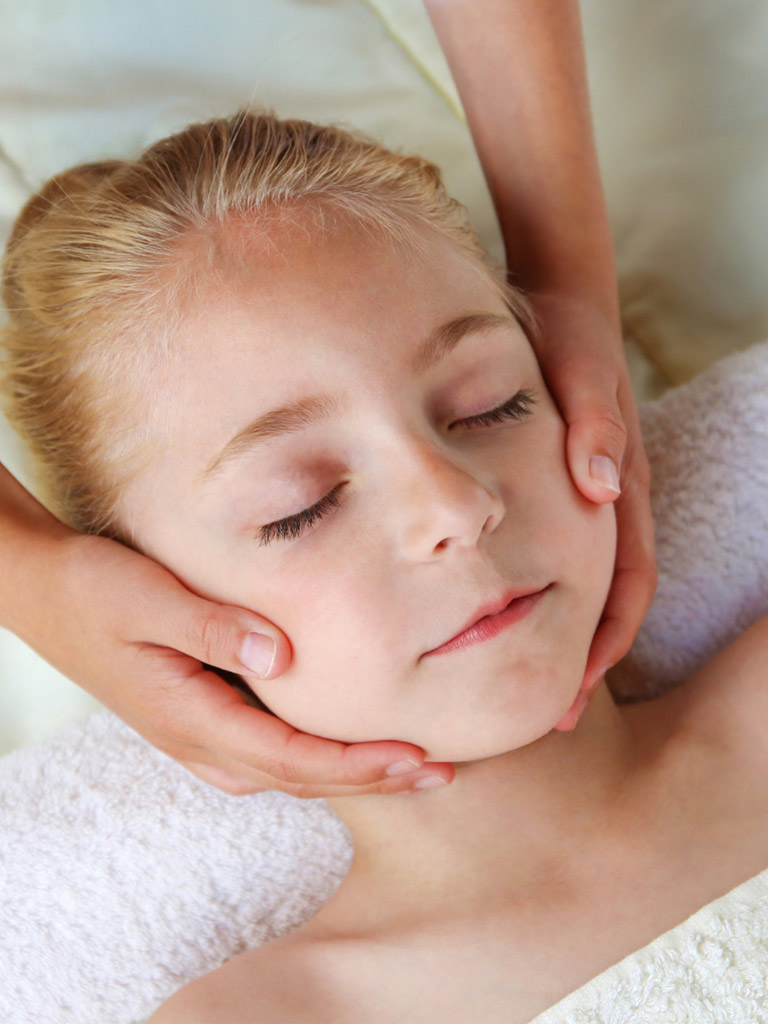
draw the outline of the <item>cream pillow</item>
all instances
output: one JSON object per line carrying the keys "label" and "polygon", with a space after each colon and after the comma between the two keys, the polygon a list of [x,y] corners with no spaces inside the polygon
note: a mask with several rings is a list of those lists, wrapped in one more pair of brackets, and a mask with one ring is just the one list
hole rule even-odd
{"label": "cream pillow", "polygon": [[768,337],[768,5],[762,0],[665,0],[651,4],[648,0],[581,0],[598,145],[616,244],[625,330],[643,346],[673,383],[685,381],[719,357]]}
{"label": "cream pillow", "polygon": [[[764,0],[581,0],[589,79],[597,141],[616,246],[625,335],[641,346],[665,378],[652,379],[634,347],[627,352],[642,397],[653,397],[665,384],[682,382],[731,351],[768,337],[768,6]],[[459,102],[422,5],[411,0],[368,0],[452,105]]]}

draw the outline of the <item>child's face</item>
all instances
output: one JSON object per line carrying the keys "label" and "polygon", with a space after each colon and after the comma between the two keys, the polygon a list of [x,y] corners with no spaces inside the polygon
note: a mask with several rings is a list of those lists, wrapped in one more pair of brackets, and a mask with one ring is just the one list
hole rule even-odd
{"label": "child's face", "polygon": [[[272,681],[247,680],[278,716],[307,732],[348,741],[398,739],[422,745],[430,759],[459,761],[489,756],[529,743],[552,729],[574,700],[612,576],[616,545],[613,506],[590,504],[574,488],[565,463],[565,426],[542,381],[533,350],[485,273],[440,235],[425,232],[423,255],[399,252],[356,228],[339,227],[327,239],[284,225],[245,262],[231,263],[185,313],[177,359],[153,381],[151,399],[162,414],[150,465],[126,490],[119,510],[142,548],[202,595],[258,611],[283,629],[293,643],[294,659],[287,673]],[[525,617],[479,643],[429,655],[512,590],[540,591],[548,587]],[[531,393],[536,404],[518,404],[518,418],[471,419],[501,406],[522,390]],[[308,526],[294,517],[330,494],[337,503],[324,502]]]}

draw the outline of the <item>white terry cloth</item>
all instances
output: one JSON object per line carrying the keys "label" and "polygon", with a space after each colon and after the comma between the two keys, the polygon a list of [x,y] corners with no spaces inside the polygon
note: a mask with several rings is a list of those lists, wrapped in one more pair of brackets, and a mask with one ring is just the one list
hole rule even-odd
{"label": "white terry cloth", "polygon": [[283,934],[307,920],[335,890],[348,868],[352,848],[346,829],[324,801],[299,801],[276,791],[236,798],[213,788],[152,747],[112,714],[102,710],[86,721],[65,728],[48,742],[13,753],[0,761],[0,1019],[5,1024],[122,1024],[145,1017],[186,982],[213,969],[238,952]]}
{"label": "white terry cloth", "polygon": [[768,871],[763,872],[695,913],[689,919],[594,978],[537,1017],[529,1024],[763,1024],[768,1021]]}
{"label": "white terry cloth", "polygon": [[623,675],[610,681],[616,695],[655,696],[684,679],[768,611],[768,341],[716,363],[693,381],[639,407],[640,421],[652,472],[651,501],[653,509],[659,581],[657,592],[629,655],[621,663]]}
{"label": "white terry cloth", "polygon": [[[125,1024],[146,1016],[176,989],[242,950],[282,934],[309,918],[343,878],[351,853],[348,834],[323,801],[302,802],[276,792],[236,798],[209,787],[150,746],[110,714],[102,711],[83,724],[70,726],[47,743],[19,751],[0,761],[0,1019],[5,1024]],[[768,610],[768,342],[731,357],[640,411],[653,471],[660,583],[655,601],[629,659],[633,678],[648,672],[651,693],[676,682]],[[675,1022],[767,1022],[768,928],[768,873],[763,873],[597,977],[537,1019],[537,1024],[671,1024]]]}

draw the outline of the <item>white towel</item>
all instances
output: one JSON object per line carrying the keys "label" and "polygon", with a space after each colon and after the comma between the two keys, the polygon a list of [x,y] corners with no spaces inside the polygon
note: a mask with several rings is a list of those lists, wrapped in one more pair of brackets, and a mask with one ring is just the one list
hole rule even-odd
{"label": "white towel", "polygon": [[684,386],[669,391],[658,400],[640,405],[640,420],[652,472],[651,498],[654,516],[659,582],[657,593],[631,651],[622,664],[626,677],[611,682],[616,694],[655,696],[683,680],[768,611],[768,341],[722,360]]}
{"label": "white towel", "polygon": [[[323,801],[302,802],[274,792],[236,799],[209,787],[151,747],[109,713],[101,712],[83,724],[69,727],[47,743],[12,754],[0,763],[0,1019],[6,1024],[124,1024],[145,1017],[176,989],[246,948],[282,934],[308,919],[339,884],[351,855],[348,833]],[[641,418],[652,464],[660,585],[653,605],[628,661],[632,680],[647,676],[646,691],[656,693],[681,679],[768,610],[768,342],[722,361],[690,383],[641,408]]]}

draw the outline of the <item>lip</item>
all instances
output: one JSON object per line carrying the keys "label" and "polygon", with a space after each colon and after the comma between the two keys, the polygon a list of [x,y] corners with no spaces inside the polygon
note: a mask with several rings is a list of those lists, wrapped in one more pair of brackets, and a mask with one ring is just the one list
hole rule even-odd
{"label": "lip", "polygon": [[492,638],[509,626],[521,620],[531,612],[552,584],[538,590],[510,591],[499,600],[484,605],[474,614],[466,626],[446,642],[435,648],[426,652],[424,656],[429,656],[457,651]]}

